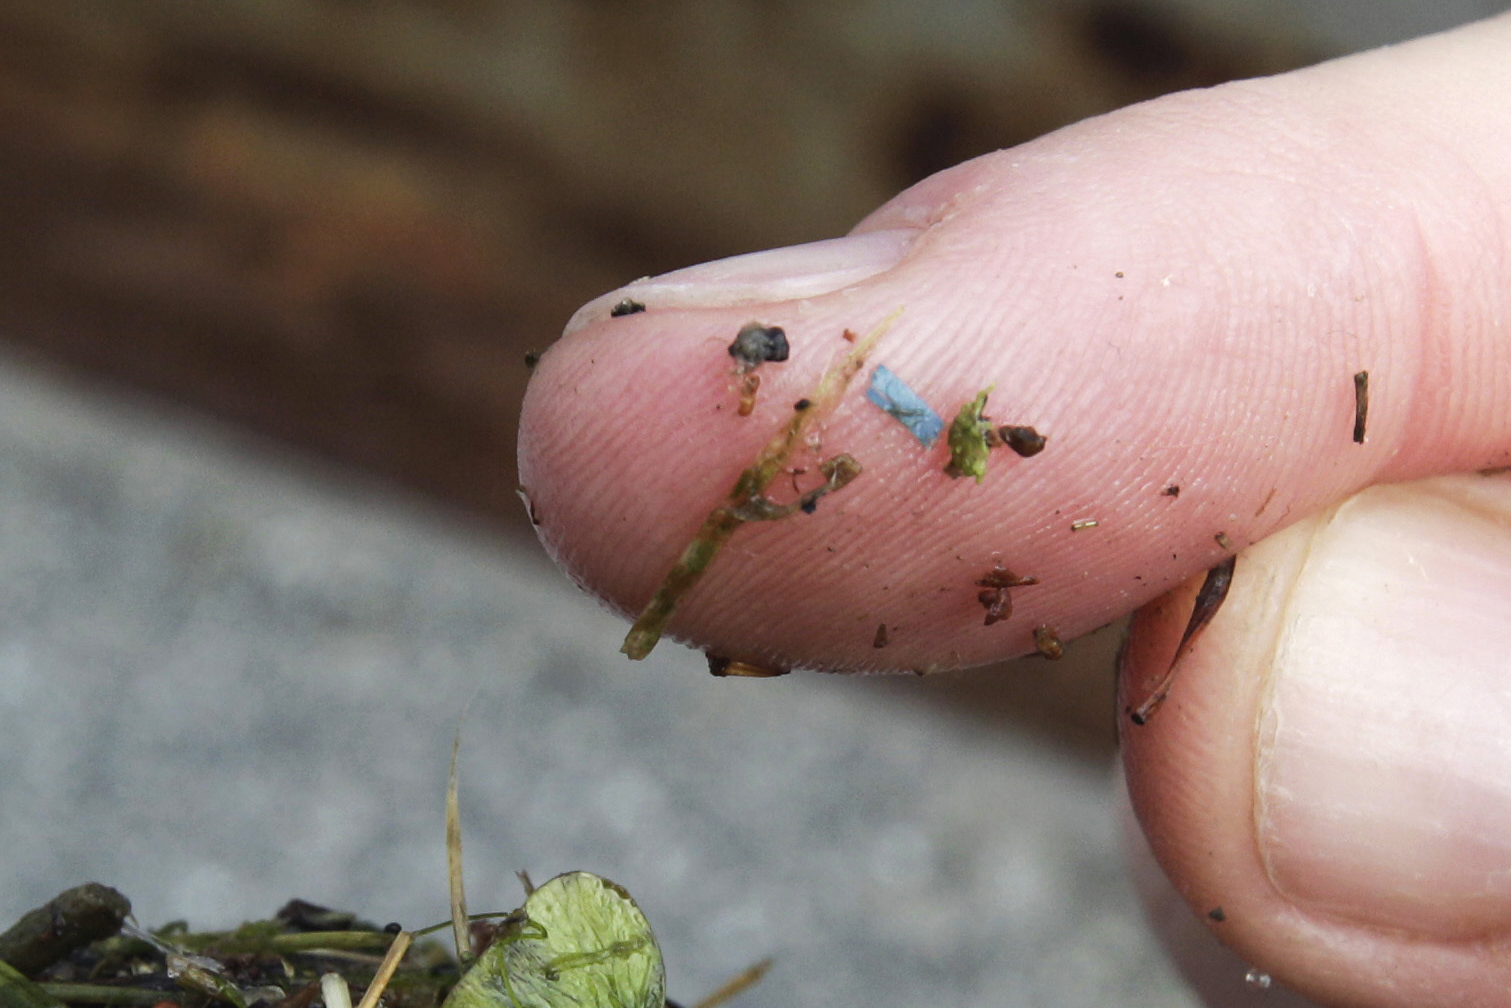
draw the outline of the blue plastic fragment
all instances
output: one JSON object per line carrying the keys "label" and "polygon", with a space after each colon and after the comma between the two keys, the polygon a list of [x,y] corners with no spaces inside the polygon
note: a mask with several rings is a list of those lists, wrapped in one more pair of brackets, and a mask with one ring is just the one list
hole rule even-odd
{"label": "blue plastic fragment", "polygon": [[898,420],[926,448],[932,448],[944,429],[944,421],[914,391],[884,365],[878,365],[873,372],[866,397],[874,404]]}

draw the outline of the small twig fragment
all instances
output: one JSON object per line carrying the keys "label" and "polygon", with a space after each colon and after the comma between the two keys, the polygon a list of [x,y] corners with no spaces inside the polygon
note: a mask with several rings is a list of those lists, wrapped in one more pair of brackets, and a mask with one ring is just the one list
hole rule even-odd
{"label": "small twig fragment", "polygon": [[1099,523],[1098,519],[1081,519],[1072,522],[1070,526],[1071,532],[1098,527]]}
{"label": "small twig fragment", "polygon": [[[408,931],[400,931],[394,938],[371,982],[356,1008],[375,1008],[413,941],[413,937]],[[331,1007],[327,1001],[327,1008]]]}
{"label": "small twig fragment", "polygon": [[1152,693],[1137,707],[1128,712],[1132,721],[1139,725],[1145,724],[1166,699],[1176,676],[1180,662],[1221,607],[1228,594],[1236,565],[1236,556],[1231,556],[1222,563],[1209,570],[1197,594],[1192,612],[1170,665]]}
{"label": "small twig fragment", "polygon": [[458,763],[461,727],[460,722],[454,736],[445,802],[445,828],[448,878],[453,936],[459,964],[465,969],[473,959],[467,923],[468,919],[463,875],[462,840],[459,805],[459,780]]}
{"label": "small twig fragment", "polygon": [[1050,660],[1059,660],[1063,654],[1063,645],[1054,628],[1048,625],[1041,625],[1034,628],[1033,637],[1037,653]]}
{"label": "small twig fragment", "polygon": [[1368,385],[1369,373],[1366,369],[1353,375],[1355,394],[1355,411],[1352,440],[1356,443],[1363,444],[1366,439],[1366,426],[1368,410]]}

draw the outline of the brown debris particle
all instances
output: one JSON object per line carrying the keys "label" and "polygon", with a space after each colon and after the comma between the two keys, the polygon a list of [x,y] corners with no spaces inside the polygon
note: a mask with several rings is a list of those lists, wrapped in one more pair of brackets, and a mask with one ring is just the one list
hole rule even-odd
{"label": "brown debris particle", "polygon": [[1216,543],[1222,550],[1228,550],[1232,548],[1232,542],[1225,532],[1217,532],[1214,537]]}
{"label": "brown debris particle", "polygon": [[752,321],[741,328],[727,350],[736,363],[736,374],[741,376],[738,414],[746,417],[754,410],[756,395],[760,386],[760,376],[753,371],[766,362],[782,362],[788,359],[790,350],[785,331],[778,326],[768,326]]}
{"label": "brown debris particle", "polygon": [[986,611],[984,626],[990,626],[1011,616],[1012,606],[1009,588],[1038,584],[1037,577],[1020,577],[998,563],[986,576],[976,581],[975,585],[984,590],[977,593],[977,599]]}
{"label": "brown debris particle", "polygon": [[1207,916],[1215,922],[1221,923],[1226,920],[1226,914],[1221,906],[1217,906],[1208,912]]}
{"label": "brown debris particle", "polygon": [[1177,498],[1181,491],[1180,485],[1172,484],[1166,486],[1161,492],[1161,496],[1167,496],[1173,498]]}
{"label": "brown debris particle", "polygon": [[1366,439],[1365,433],[1368,409],[1368,386],[1369,372],[1365,370],[1352,375],[1355,389],[1355,413],[1352,440],[1356,443],[1363,444]]}
{"label": "brown debris particle", "polygon": [[529,370],[533,370],[539,362],[542,356],[542,352],[531,350],[524,353],[523,358],[525,366]]}
{"label": "brown debris particle", "polygon": [[706,655],[710,674],[717,677],[736,677],[767,678],[783,676],[790,673],[792,669],[774,669],[739,660],[716,655],[710,651]]}
{"label": "brown debris particle", "polygon": [[619,302],[612,308],[610,313],[611,317],[621,317],[646,311],[646,306],[642,303],[632,299],[626,298]]}
{"label": "brown debris particle", "polygon": [[1037,653],[1050,660],[1059,660],[1063,654],[1063,645],[1054,628],[1048,625],[1041,625],[1033,629],[1033,637]]}
{"label": "brown debris particle", "polygon": [[1031,426],[1018,426],[1009,425],[998,428],[997,437],[1021,457],[1032,457],[1044,449],[1047,439]]}
{"label": "brown debris particle", "polygon": [[889,634],[887,625],[882,623],[877,626],[872,643],[872,647],[876,649],[881,649],[887,647],[889,643]]}

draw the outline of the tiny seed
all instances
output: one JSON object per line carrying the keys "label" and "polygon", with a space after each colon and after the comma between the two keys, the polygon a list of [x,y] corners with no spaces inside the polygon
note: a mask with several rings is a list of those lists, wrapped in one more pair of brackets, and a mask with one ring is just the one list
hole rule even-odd
{"label": "tiny seed", "polygon": [[1037,454],[1043,450],[1047,439],[1031,426],[1003,426],[996,431],[1002,441],[1021,457],[1030,457]]}

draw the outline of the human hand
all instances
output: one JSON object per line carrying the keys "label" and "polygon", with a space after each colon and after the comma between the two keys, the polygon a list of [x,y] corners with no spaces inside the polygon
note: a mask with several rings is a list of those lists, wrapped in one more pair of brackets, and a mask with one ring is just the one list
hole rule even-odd
{"label": "human hand", "polygon": [[[864,371],[823,425],[819,455],[853,454],[865,472],[808,513],[740,528],[672,617],[671,632],[719,654],[772,667],[928,669],[973,664],[1032,650],[1035,626],[1068,639],[1140,606],[1122,674],[1123,707],[1136,704],[1169,665],[1202,572],[1241,550],[1227,604],[1185,656],[1170,700],[1145,726],[1123,723],[1129,793],[1157,858],[1193,911],[1247,962],[1327,1005],[1511,1004],[1511,482],[1477,471],[1511,464],[1511,15],[1452,32],[1283,76],[1180,94],[1097,118],[931,177],[879,209],[845,239],[724,261],[633,284],[586,305],[538,367],[525,401],[519,466],[544,542],[578,581],[628,615],[639,611],[695,531],[847,342],[903,307],[869,364],[887,364],[947,419],[989,385],[995,422],[1033,425],[1050,440],[1032,459],[995,450],[984,482],[945,476],[946,447],[926,450],[863,395]],[[791,359],[764,367],[755,413],[742,418],[726,344],[752,318],[788,331]],[[999,564],[1040,583],[1011,590],[1012,616],[985,627],[976,582]],[[1354,373],[1370,372],[1367,439],[1354,442]],[[628,297],[648,310],[611,319],[609,307]]]}

